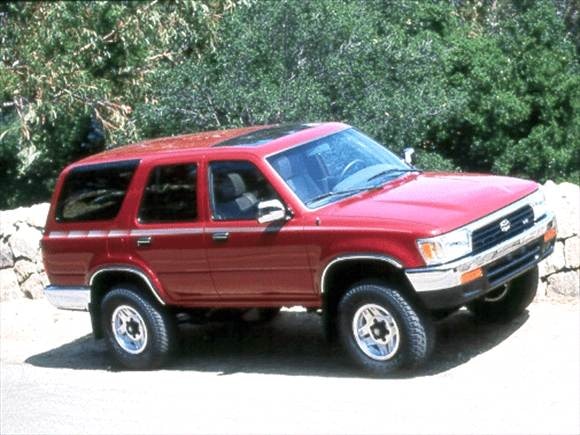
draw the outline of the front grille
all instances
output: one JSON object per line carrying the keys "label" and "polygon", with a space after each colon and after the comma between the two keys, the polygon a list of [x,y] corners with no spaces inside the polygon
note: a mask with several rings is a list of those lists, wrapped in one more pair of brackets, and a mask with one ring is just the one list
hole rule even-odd
{"label": "front grille", "polygon": [[476,253],[484,251],[523,232],[527,229],[533,226],[534,220],[533,210],[530,205],[525,205],[517,210],[499,219],[472,232],[472,238],[473,252]]}
{"label": "front grille", "polygon": [[485,267],[486,275],[490,285],[492,287],[508,280],[513,276],[518,274],[522,270],[527,269],[530,265],[535,263],[540,258],[541,246],[540,242],[536,241],[513,252],[488,265]]}

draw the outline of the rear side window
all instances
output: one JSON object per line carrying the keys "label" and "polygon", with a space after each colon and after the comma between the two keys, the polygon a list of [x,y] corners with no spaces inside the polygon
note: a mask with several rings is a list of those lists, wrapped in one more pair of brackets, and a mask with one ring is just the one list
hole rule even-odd
{"label": "rear side window", "polygon": [[73,169],[68,175],[64,183],[57,206],[56,220],[60,222],[77,222],[103,220],[110,220],[116,217],[121,207],[129,185],[139,161],[132,160],[128,161],[84,166]]}
{"label": "rear side window", "polygon": [[139,214],[139,221],[144,223],[151,222],[182,221],[191,221],[197,219],[197,166],[193,164],[160,166],[153,169],[144,192]]}

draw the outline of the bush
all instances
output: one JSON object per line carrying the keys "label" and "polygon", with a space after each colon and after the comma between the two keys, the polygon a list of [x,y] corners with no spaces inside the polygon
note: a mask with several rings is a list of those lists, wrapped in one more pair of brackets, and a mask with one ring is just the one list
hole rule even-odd
{"label": "bush", "polygon": [[448,90],[448,109],[432,120],[430,135],[434,150],[451,159],[461,167],[471,170],[528,177],[543,181],[547,179],[578,179],[578,141],[580,129],[580,72],[573,44],[564,37],[566,31],[553,6],[545,2],[522,2],[523,6],[503,11],[501,21],[466,34],[454,34],[448,40],[443,62],[445,72],[441,86]]}
{"label": "bush", "polygon": [[468,0],[427,2],[370,0],[263,1],[241,0],[180,1],[176,3],[107,2],[11,3],[0,5],[0,168],[5,192],[0,198],[0,209],[47,199],[56,175],[66,163],[109,146],[148,137],[264,123],[338,120],[353,124],[399,153],[408,145],[417,148],[417,164],[427,169],[486,171],[538,179],[575,180],[579,177],[580,87],[576,23],[573,2]]}
{"label": "bush", "polygon": [[573,44],[566,38],[566,29],[554,6],[545,2],[517,2],[501,5],[492,16],[468,7],[469,1],[461,7],[444,2],[434,3],[324,0],[315,2],[261,2],[239,9],[221,21],[219,31],[221,39],[216,51],[199,61],[190,60],[170,70],[158,71],[149,100],[156,103],[138,106],[134,117],[139,130],[147,136],[164,136],[179,132],[278,122],[333,120],[346,121],[364,130],[399,153],[407,145],[416,147],[418,163],[429,169],[454,169],[509,174],[537,179],[575,179],[578,175],[578,113],[580,78]]}
{"label": "bush", "polygon": [[48,199],[55,179],[61,169],[72,161],[112,145],[135,139],[139,136],[131,121],[132,106],[137,101],[144,99],[149,75],[153,70],[168,68],[185,56],[198,57],[213,46],[216,37],[215,27],[223,12],[236,6],[235,0],[190,1],[180,0],[176,2],[26,2],[0,3],[0,164],[3,186],[9,186],[0,197],[0,209]]}

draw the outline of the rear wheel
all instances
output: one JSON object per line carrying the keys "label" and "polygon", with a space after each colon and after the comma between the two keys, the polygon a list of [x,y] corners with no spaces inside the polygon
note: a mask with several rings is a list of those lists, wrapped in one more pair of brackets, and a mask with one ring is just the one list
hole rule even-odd
{"label": "rear wheel", "polygon": [[524,274],[514,279],[500,288],[494,290],[486,295],[482,298],[468,304],[468,308],[478,319],[486,321],[508,321],[520,315],[529,305],[533,300],[536,295],[539,277],[538,266],[536,266]]}
{"label": "rear wheel", "polygon": [[396,290],[376,281],[366,281],[353,286],[345,295],[339,303],[338,309],[339,323],[339,336],[344,347],[354,363],[373,375],[383,376],[403,367],[412,367],[420,365],[429,357],[434,345],[434,335],[429,316],[424,314],[417,309]]}
{"label": "rear wheel", "polygon": [[157,368],[164,364],[172,351],[175,339],[175,327],[173,317],[162,308],[140,295],[138,289],[131,285],[125,285],[114,288],[105,295],[101,303],[102,311],[101,319],[107,345],[114,359],[121,365],[129,369],[152,369]]}

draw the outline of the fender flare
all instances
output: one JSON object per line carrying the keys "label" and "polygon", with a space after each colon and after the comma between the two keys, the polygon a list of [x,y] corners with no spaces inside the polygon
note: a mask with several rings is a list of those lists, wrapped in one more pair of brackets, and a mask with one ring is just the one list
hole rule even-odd
{"label": "fender flare", "polygon": [[155,286],[147,274],[138,268],[133,266],[119,265],[113,265],[100,268],[93,272],[89,280],[89,285],[92,291],[94,281],[97,276],[105,272],[118,272],[129,273],[135,275],[141,279],[146,285],[155,298],[161,305],[165,306],[166,302],[159,296],[159,290]]}
{"label": "fender flare", "polygon": [[392,257],[385,255],[381,254],[363,253],[358,254],[353,254],[341,255],[328,262],[323,271],[321,275],[320,284],[320,288],[321,294],[325,294],[326,288],[325,290],[324,284],[328,273],[331,268],[337,264],[342,262],[349,261],[366,260],[381,261],[390,264],[390,265],[402,270],[403,266],[398,260]]}

